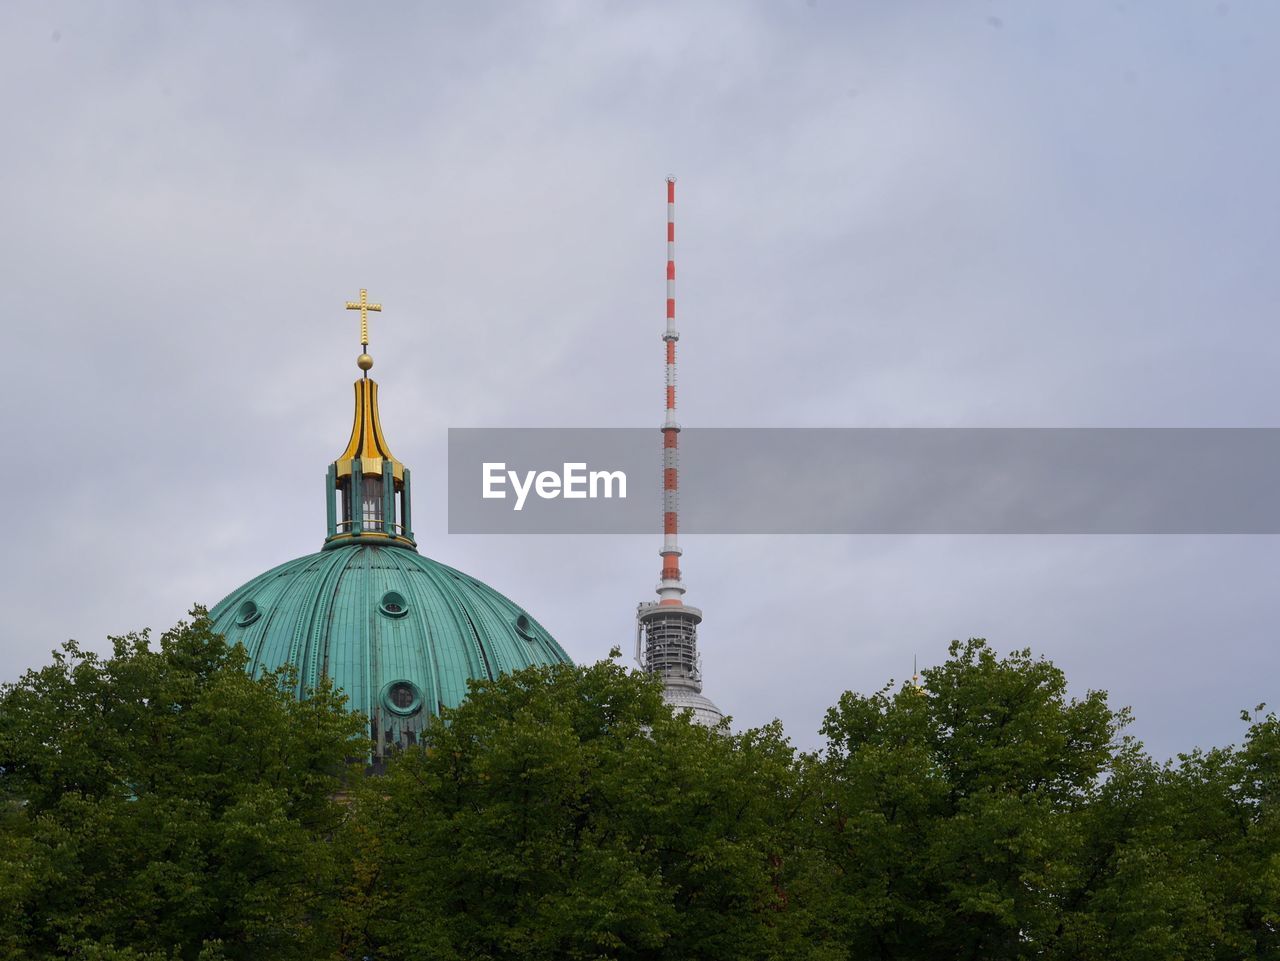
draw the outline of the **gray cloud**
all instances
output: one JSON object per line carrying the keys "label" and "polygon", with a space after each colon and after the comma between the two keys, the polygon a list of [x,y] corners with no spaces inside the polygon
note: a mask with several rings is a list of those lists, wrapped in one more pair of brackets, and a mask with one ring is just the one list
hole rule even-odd
{"label": "gray cloud", "polygon": [[[661,401],[662,177],[679,175],[681,420],[703,426],[1274,426],[1277,212],[1274,38],[1280,12],[1188,2],[1171,5],[809,4],[272,5],[8,4],[0,13],[0,110],[10,135],[0,161],[0,249],[10,344],[0,431],[21,466],[11,470],[0,677],[13,678],[68,635],[101,645],[105,633],[173,622],[194,599],[210,603],[267,566],[316,548],[323,534],[321,472],[346,439],[356,336],[340,304],[363,285],[387,305],[372,331],[387,439],[415,474],[415,516],[423,549],[490,582],[532,609],[581,661],[630,642],[635,601],[652,596],[658,538],[447,537],[443,446],[447,426],[657,426]],[[1137,732],[1160,753],[1238,738],[1235,710],[1275,696],[1274,538],[688,538],[689,599],[701,607],[708,694],[745,724],[780,716],[802,744],[842,688],[869,689],[943,655],[948,638],[983,633],[1002,649],[1028,645],[1064,664],[1077,687],[1103,686],[1138,712]]]}

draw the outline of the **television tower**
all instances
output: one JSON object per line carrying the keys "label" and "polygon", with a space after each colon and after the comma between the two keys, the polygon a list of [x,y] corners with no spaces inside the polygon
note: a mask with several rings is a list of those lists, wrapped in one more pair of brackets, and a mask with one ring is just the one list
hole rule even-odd
{"label": "television tower", "polygon": [[702,619],[702,611],[683,603],[685,590],[679,565],[682,552],[678,544],[678,436],[680,428],[675,419],[676,349],[679,334],[675,326],[674,202],[675,198],[675,178],[667,178],[667,284],[665,344],[666,362],[665,419],[661,429],[663,440],[663,546],[660,552],[663,562],[657,590],[659,601],[639,603],[637,613],[636,655],[642,670],[662,677],[664,700],[676,710],[689,709],[698,723],[713,726],[722,720],[723,714],[702,692],[701,665],[696,642],[697,627]]}

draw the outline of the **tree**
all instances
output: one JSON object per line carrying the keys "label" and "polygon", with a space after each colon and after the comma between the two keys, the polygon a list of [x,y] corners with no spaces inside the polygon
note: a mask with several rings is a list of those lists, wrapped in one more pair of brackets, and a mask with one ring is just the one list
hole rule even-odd
{"label": "tree", "polygon": [[[1245,743],[1238,756],[1235,797],[1242,812],[1244,843],[1240,847],[1247,855],[1241,875],[1242,924],[1257,958],[1280,959],[1280,720],[1274,710],[1250,724]],[[1250,716],[1242,711],[1242,719],[1249,723]],[[1266,705],[1258,705],[1257,713],[1265,711]]]}
{"label": "tree", "polygon": [[1280,785],[1280,725],[1273,713],[1250,723],[1243,747],[1193,751],[1161,766],[1142,756],[1129,761],[1103,786],[1091,813],[1087,845],[1081,858],[1086,878],[1078,893],[1073,921],[1074,957],[1123,961],[1163,961],[1168,958],[1207,961],[1243,958],[1280,959],[1280,818],[1277,814]]}
{"label": "tree", "polygon": [[822,730],[829,742],[823,760],[825,796],[815,841],[837,871],[827,909],[851,958],[987,959],[1053,956],[1061,939],[1064,907],[1078,882],[1085,815],[1103,777],[1125,749],[1119,735],[1128,714],[1110,710],[1101,691],[1071,700],[1061,670],[1023,650],[1000,659],[981,639],[953,643],[946,663],[924,673],[925,687],[886,688],[868,697],[846,692],[827,716]]}
{"label": "tree", "polygon": [[586,668],[559,664],[474,683],[466,701],[391,765],[386,779],[368,783],[356,803],[362,835],[351,876],[368,878],[347,915],[350,957],[458,959],[712,959],[817,957],[803,941],[804,914],[792,887],[803,884],[804,859],[796,849],[798,797],[793,752],[777,725],[739,735],[703,728],[664,706],[657,682],[607,661]]}
{"label": "tree", "polygon": [[154,650],[146,633],[113,639],[113,654],[105,660],[69,641],[47,666],[0,690],[0,783],[4,833],[0,840],[0,958],[185,959],[316,958],[323,935],[314,923],[319,907],[337,888],[330,838],[341,826],[345,809],[334,797],[345,782],[348,757],[364,757],[363,720],[345,710],[342,697],[324,686],[300,702],[289,693],[293,679],[267,673],[255,680],[246,674],[244,649],[227,645],[197,608],[194,620],[166,632]]}
{"label": "tree", "polygon": [[390,763],[386,777],[362,777],[365,723],[327,686],[298,701],[289,673],[249,677],[244,650],[227,646],[199,613],[151,645],[146,634],[117,638],[105,660],[68,643],[49,665],[0,690],[0,959],[76,958],[88,961],[230,961],[234,959],[419,959],[689,961],[878,959],[1092,961],[1280,961],[1280,721],[1261,707],[1249,715],[1243,746],[1193,751],[1159,765],[1122,732],[1129,716],[1095,690],[1073,699],[1061,670],[1024,650],[1000,658],[981,639],[953,644],[947,662],[924,672],[925,686],[845,694],[825,717],[823,754],[797,756],[777,723],[741,734],[702,727],[665,706],[657,679],[625,671],[616,661],[536,668],[473,684],[467,700]]}

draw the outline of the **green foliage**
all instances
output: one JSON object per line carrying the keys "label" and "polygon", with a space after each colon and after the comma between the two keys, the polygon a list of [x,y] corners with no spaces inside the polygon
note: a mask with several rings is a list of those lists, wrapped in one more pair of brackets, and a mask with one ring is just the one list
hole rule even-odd
{"label": "green foliage", "polygon": [[821,764],[824,800],[813,838],[834,875],[826,910],[849,959],[1061,959],[1135,961],[1280,957],[1280,840],[1275,809],[1280,783],[1280,729],[1273,714],[1252,725],[1244,748],[1196,752],[1161,768],[1122,732],[1129,714],[1109,708],[1101,691],[1070,699],[1062,671],[1024,650],[999,659],[981,639],[953,643],[947,663],[925,673],[925,688],[884,689],[869,697],[846,693],[828,714],[823,729],[829,743]]}
{"label": "green foliage", "polygon": [[1201,959],[1280,958],[1280,836],[1277,832],[1277,785],[1280,781],[1280,729],[1274,713],[1251,725],[1242,748],[1192,752],[1162,767],[1146,758],[1134,759],[1103,787],[1091,812],[1090,846],[1082,860],[1089,870],[1089,884],[1079,900],[1086,905],[1078,931],[1078,956],[1141,961],[1170,958]]}
{"label": "green foliage", "polygon": [[790,899],[797,866],[793,818],[797,805],[793,753],[777,725],[740,735],[707,730],[665,708],[657,683],[608,661],[589,667],[535,668],[474,685],[467,701],[428,734],[425,749],[406,752],[383,780],[367,785],[357,804],[365,835],[379,838],[377,872],[362,870],[384,894],[360,949],[377,958],[536,959],[638,958],[707,959],[813,957],[800,940],[802,912]]}
{"label": "green foliage", "polygon": [[1116,736],[1125,718],[1108,710],[1104,695],[1092,691],[1082,700],[1069,700],[1063,675],[1056,667],[1021,650],[1001,660],[980,640],[952,644],[948,662],[925,673],[925,688],[884,689],[868,698],[847,692],[828,714],[823,729],[829,745],[824,759],[828,796],[819,837],[838,873],[831,910],[853,957],[912,958],[1005,958],[1045,956],[1057,937],[1062,902],[1074,882],[1075,852],[1082,840],[1080,818],[1116,750]]}
{"label": "green foliage", "polygon": [[332,848],[325,840],[341,827],[344,811],[333,797],[343,783],[348,755],[363,756],[362,721],[345,711],[342,698],[327,688],[300,702],[288,694],[279,676],[248,677],[242,648],[229,648],[197,610],[195,620],[166,633],[154,650],[146,634],[116,638],[106,660],[68,642],[49,667],[28,673],[0,694],[0,764],[5,811],[0,848],[0,958],[171,959],[310,958],[318,934],[311,922],[316,907],[335,885]]}
{"label": "green foliage", "polygon": [[1110,708],[1102,691],[1071,697],[1061,670],[1024,650],[1000,658],[984,641],[955,642],[945,663],[924,672],[925,686],[844,694],[826,716],[822,754],[796,755],[777,723],[741,734],[703,728],[665,707],[657,681],[609,662],[533,669],[474,684],[467,701],[391,762],[385,777],[350,776],[349,757],[365,758],[364,726],[327,687],[297,702],[291,676],[247,677],[243,650],[228,647],[199,616],[151,645],[146,635],[119,638],[105,660],[68,643],[49,666],[0,691],[0,958],[141,961],[500,959],[674,959],[1168,961],[1280,958],[1280,720],[1261,706],[1247,715],[1241,746],[1192,752],[1162,766],[1123,733],[1129,714]]}

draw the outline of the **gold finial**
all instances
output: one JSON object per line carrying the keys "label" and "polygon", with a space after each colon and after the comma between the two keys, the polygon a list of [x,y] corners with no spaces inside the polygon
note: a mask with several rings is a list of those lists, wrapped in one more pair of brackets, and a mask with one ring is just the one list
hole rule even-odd
{"label": "gold finial", "polygon": [[347,301],[345,307],[349,310],[360,310],[361,343],[363,350],[357,361],[358,366],[366,372],[372,367],[373,363],[371,356],[366,352],[369,342],[367,312],[381,312],[382,308],[381,303],[369,303],[367,299],[367,290],[361,287],[359,301]]}

